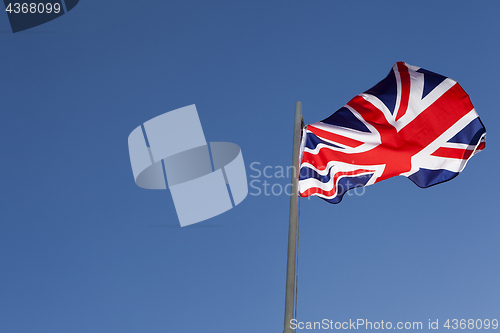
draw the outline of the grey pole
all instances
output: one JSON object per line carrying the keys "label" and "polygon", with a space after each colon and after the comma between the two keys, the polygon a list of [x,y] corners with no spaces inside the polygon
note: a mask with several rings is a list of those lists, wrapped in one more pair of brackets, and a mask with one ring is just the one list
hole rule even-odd
{"label": "grey pole", "polygon": [[289,223],[288,245],[287,262],[286,287],[285,304],[284,329],[283,333],[293,333],[293,331],[290,327],[290,323],[293,318],[294,314],[295,276],[296,268],[296,249],[297,227],[298,188],[298,174],[299,160],[300,140],[302,124],[302,104],[299,100],[295,106],[295,119],[294,126],[293,149],[292,161],[291,190],[290,202]]}

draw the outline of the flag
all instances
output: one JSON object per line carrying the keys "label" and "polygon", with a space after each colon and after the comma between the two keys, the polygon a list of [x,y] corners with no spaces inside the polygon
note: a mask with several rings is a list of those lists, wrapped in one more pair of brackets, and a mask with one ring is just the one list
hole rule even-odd
{"label": "flag", "polygon": [[346,105],[322,121],[306,126],[303,130],[301,142],[301,155],[299,179],[299,192],[302,197],[316,195],[332,203],[338,203],[349,189],[360,186],[368,186],[394,176],[402,175],[408,178],[418,186],[424,188],[450,180],[458,175],[464,168],[468,160],[476,153],[484,149],[486,131],[467,94],[456,81],[430,71],[398,61],[387,76],[372,88],[350,100]]}

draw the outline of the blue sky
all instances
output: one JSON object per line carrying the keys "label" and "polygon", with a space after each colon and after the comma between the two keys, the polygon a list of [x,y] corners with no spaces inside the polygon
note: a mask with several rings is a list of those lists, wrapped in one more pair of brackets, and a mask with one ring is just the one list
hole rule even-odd
{"label": "blue sky", "polygon": [[[301,201],[298,301],[298,319],[304,321],[366,319],[373,321],[419,321],[455,319],[500,319],[500,254],[498,206],[499,188],[490,168],[499,165],[498,108],[499,3],[495,1],[242,1],[81,1],[71,12],[49,23],[13,35],[6,14],[0,16],[0,69],[2,181],[0,216],[0,332],[281,332],[283,324],[289,198],[284,195],[249,195],[238,207],[192,227],[180,228],[169,191],[143,190],[135,185],[128,155],[127,137],[134,128],[157,115],[195,103],[208,141],[232,141],[241,147],[250,181],[258,173],[249,166],[286,166],[291,163],[294,103],[302,100],[305,123],[320,121],[386,76],[395,61],[403,61],[456,79],[467,92],[487,129],[486,149],[471,160],[462,174],[450,182],[423,190],[401,176],[368,187],[361,196],[346,196],[340,205],[331,205],[317,198]],[[272,177],[266,180],[284,187],[290,179]],[[205,198],[193,196],[193,207]]]}

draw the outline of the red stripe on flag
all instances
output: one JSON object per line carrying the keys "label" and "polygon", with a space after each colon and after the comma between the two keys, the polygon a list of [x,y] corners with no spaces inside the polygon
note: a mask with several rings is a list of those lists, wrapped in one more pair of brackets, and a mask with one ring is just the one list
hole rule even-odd
{"label": "red stripe on flag", "polygon": [[364,120],[372,125],[378,129],[381,127],[384,128],[394,129],[393,125],[390,124],[385,117],[382,111],[380,110],[374,105],[367,101],[363,96],[357,95],[348,102],[347,105],[354,109]]}
{"label": "red stripe on flag", "polygon": [[431,155],[433,156],[458,159],[463,159],[465,160],[469,158],[473,152],[473,150],[461,149],[449,148],[445,147],[441,147],[433,153]]}
{"label": "red stripe on flag", "polygon": [[481,142],[476,149],[477,150],[483,150],[485,147],[485,142]]}
{"label": "red stripe on flag", "polygon": [[402,62],[398,62],[397,65],[400,78],[401,88],[400,103],[399,108],[396,115],[396,122],[406,113],[408,106],[410,93],[411,81],[410,75],[407,66]]}
{"label": "red stripe on flag", "polygon": [[353,139],[340,135],[329,132],[315,127],[311,125],[307,127],[309,131],[310,131],[319,137],[324,138],[328,140],[348,146],[352,148],[355,148],[363,144],[363,142]]}

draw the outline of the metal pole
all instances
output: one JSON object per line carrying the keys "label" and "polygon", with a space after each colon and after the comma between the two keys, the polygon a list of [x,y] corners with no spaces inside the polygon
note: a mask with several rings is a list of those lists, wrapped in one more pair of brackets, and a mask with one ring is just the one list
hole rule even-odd
{"label": "metal pole", "polygon": [[302,116],[302,104],[299,100],[295,106],[295,113],[294,132],[293,143],[292,168],[293,172],[291,176],[291,192],[290,201],[289,224],[288,244],[287,263],[286,288],[285,303],[284,329],[283,333],[293,333],[293,331],[290,327],[290,323],[293,318],[294,307],[296,260],[296,248],[297,226],[298,189],[298,177],[299,157]]}

